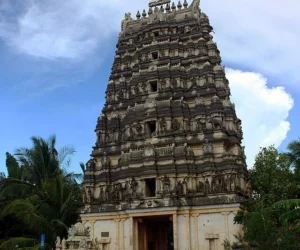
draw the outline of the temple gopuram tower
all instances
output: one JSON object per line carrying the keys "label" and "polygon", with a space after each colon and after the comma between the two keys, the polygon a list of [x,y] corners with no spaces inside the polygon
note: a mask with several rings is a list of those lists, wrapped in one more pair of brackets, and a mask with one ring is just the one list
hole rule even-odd
{"label": "temple gopuram tower", "polygon": [[212,250],[223,249],[224,240],[234,241],[234,235],[240,233],[241,227],[233,224],[233,219],[242,202],[247,196],[246,184],[248,178],[244,150],[241,143],[243,137],[241,123],[236,114],[234,105],[230,100],[230,87],[224,69],[221,65],[221,56],[211,34],[213,30],[206,15],[199,9],[200,0],[195,0],[189,5],[186,0],[175,4],[168,0],[151,0],[148,9],[137,13],[134,20],[128,12],[122,23],[114,61],[106,92],[106,101],[96,127],[97,142],[93,148],[91,160],[87,163],[84,180],[84,190],[83,199],[85,204],[81,214],[82,221],[90,230],[90,237],[102,250]]}

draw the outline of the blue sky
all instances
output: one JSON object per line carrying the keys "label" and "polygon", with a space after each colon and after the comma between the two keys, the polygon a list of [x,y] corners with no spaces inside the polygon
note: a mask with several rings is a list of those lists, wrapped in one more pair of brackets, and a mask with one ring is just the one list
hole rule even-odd
{"label": "blue sky", "polygon": [[[131,11],[134,18],[136,11],[147,7],[148,0],[136,0],[128,1],[114,0],[110,1],[96,0],[83,1],[73,0],[60,1],[56,0],[0,0],[0,112],[2,119],[0,126],[0,172],[5,170],[5,151],[13,153],[16,148],[30,146],[30,137],[35,135],[47,138],[50,134],[57,134],[58,146],[73,145],[77,150],[70,171],[79,172],[79,161],[87,162],[95,141],[94,127],[103,107],[106,86],[113,60],[120,24],[125,11]],[[297,10],[300,6],[296,0],[286,0],[283,12],[281,1],[237,0],[225,1],[211,0],[201,2],[201,8],[209,17],[215,32],[214,39],[218,44],[232,89],[232,99],[235,103],[239,116],[243,122],[246,151],[250,167],[260,146],[274,144],[283,150],[289,141],[299,137],[300,86],[299,82],[300,54],[297,46],[300,42],[299,20]]]}

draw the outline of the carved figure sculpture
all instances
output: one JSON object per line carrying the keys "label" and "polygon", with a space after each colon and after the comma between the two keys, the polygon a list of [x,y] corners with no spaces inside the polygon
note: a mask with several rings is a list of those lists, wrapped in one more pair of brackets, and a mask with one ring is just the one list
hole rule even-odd
{"label": "carved figure sculpture", "polygon": [[193,15],[199,22],[200,18],[200,10],[199,6],[200,4],[200,0],[193,0],[193,1],[189,8],[191,8],[193,11]]}
{"label": "carved figure sculpture", "polygon": [[211,186],[211,192],[214,193],[216,192],[216,177],[214,176],[212,177]]}
{"label": "carved figure sculpture", "polygon": [[131,180],[130,184],[130,188],[132,192],[132,196],[135,197],[136,197],[137,192],[136,194],[138,183],[135,179],[134,176]]}
{"label": "carved figure sculpture", "polygon": [[67,243],[64,237],[61,244],[62,244],[62,250],[63,250],[67,249]]}
{"label": "carved figure sculpture", "polygon": [[174,131],[178,131],[180,128],[180,123],[177,119],[173,119],[172,124],[172,130]]}
{"label": "carved figure sculpture", "polygon": [[117,185],[117,199],[119,200],[123,200],[123,192],[122,185],[123,184],[119,183]]}
{"label": "carved figure sculpture", "polygon": [[125,17],[122,22],[121,25],[121,31],[120,35],[123,36],[125,36],[128,28],[128,24],[132,21],[133,21],[132,16],[131,18],[131,13],[125,13]]}
{"label": "carved figure sculpture", "polygon": [[115,143],[119,141],[119,129],[115,127],[114,127],[111,129],[112,133],[112,137],[111,135],[112,139],[112,142],[116,142]]}
{"label": "carved figure sculpture", "polygon": [[122,83],[125,83],[126,81],[126,79],[123,74],[122,74],[119,80],[121,84]]}
{"label": "carved figure sculpture", "polygon": [[105,201],[109,201],[110,195],[110,190],[109,185],[107,185],[105,191]]}
{"label": "carved figure sculpture", "polygon": [[119,116],[119,114],[115,107],[114,107],[112,112],[111,113],[111,118],[118,118]]}
{"label": "carved figure sculpture", "polygon": [[184,190],[183,183],[180,181],[178,181],[175,188],[175,192],[179,195],[180,195],[184,194]]}
{"label": "carved figure sculpture", "polygon": [[144,106],[147,110],[148,109],[155,108],[156,106],[156,100],[152,98],[148,98],[145,103]]}
{"label": "carved figure sculpture", "polygon": [[232,174],[230,178],[230,189],[231,191],[235,191],[236,187],[236,174]]}
{"label": "carved figure sculpture", "polygon": [[85,230],[85,236],[88,236],[89,238],[90,234],[90,227],[86,227]]}
{"label": "carved figure sculpture", "polygon": [[124,192],[124,194],[126,197],[129,193],[130,188],[129,185],[129,181],[126,181],[123,188]]}
{"label": "carved figure sculpture", "polygon": [[248,196],[249,197],[253,196],[252,195],[252,186],[250,180],[248,183],[247,181],[246,188],[246,193]]}
{"label": "carved figure sculpture", "polygon": [[91,159],[86,163],[88,164],[86,164],[89,169],[94,169],[96,165],[95,160],[96,159]]}
{"label": "carved figure sculpture", "polygon": [[195,99],[195,104],[198,105],[204,105],[205,103],[204,98],[202,97],[198,94],[196,98]]}
{"label": "carved figure sculpture", "polygon": [[150,157],[155,155],[155,151],[153,147],[149,142],[145,147],[144,152],[144,157]]}
{"label": "carved figure sculpture", "polygon": [[68,229],[68,234],[69,238],[74,238],[76,233],[76,229],[74,225],[73,224],[69,230]]}
{"label": "carved figure sculpture", "polygon": [[160,90],[163,91],[166,89],[166,81],[165,81],[162,79],[161,78],[159,82],[160,84]]}
{"label": "carved figure sculpture", "polygon": [[113,101],[113,93],[111,92],[109,92],[108,91],[107,96],[106,98],[108,103],[112,103]]}
{"label": "carved figure sculpture", "polygon": [[99,199],[100,201],[104,201],[105,197],[103,186],[100,188],[100,192]]}
{"label": "carved figure sculpture", "polygon": [[102,166],[105,168],[109,168],[110,162],[110,161],[108,157],[106,152],[104,152],[104,155],[102,161]]}
{"label": "carved figure sculpture", "polygon": [[205,181],[205,193],[208,194],[210,193],[211,189],[210,184],[207,178]]}
{"label": "carved figure sculpture", "polygon": [[119,89],[117,93],[117,101],[121,101],[120,102],[124,101],[124,89]]}
{"label": "carved figure sculpture", "polygon": [[206,119],[204,115],[203,117],[202,117],[198,119],[197,120],[197,131],[204,131],[206,127]]}
{"label": "carved figure sculpture", "polygon": [[102,245],[99,241],[97,237],[96,236],[94,244],[95,246],[95,250],[102,250]]}
{"label": "carved figure sculpture", "polygon": [[138,86],[138,91],[141,95],[142,94],[146,92],[145,85],[144,83],[139,83]]}
{"label": "carved figure sculpture", "polygon": [[59,236],[57,236],[55,243],[56,244],[56,248],[60,247],[61,245],[61,240]]}
{"label": "carved figure sculpture", "polygon": [[205,154],[209,154],[213,152],[213,146],[212,144],[208,142],[208,139],[205,139],[205,143],[204,143],[202,148]]}
{"label": "carved figure sculpture", "polygon": [[87,198],[85,186],[82,191],[82,201],[83,203],[87,203]]}
{"label": "carved figure sculpture", "polygon": [[231,191],[230,184],[230,175],[227,175],[225,181],[226,192],[227,191]]}
{"label": "carved figure sculpture", "polygon": [[162,184],[163,188],[163,192],[165,193],[169,193],[170,191],[170,185],[171,185],[169,177],[165,174],[161,179],[163,186]]}
{"label": "carved figure sculpture", "polygon": [[223,127],[223,120],[222,116],[218,115],[215,116],[210,118],[210,122],[212,123],[214,129],[222,129]]}
{"label": "carved figure sculpture", "polygon": [[81,250],[86,250],[88,246],[87,247],[87,243],[85,239],[81,239],[79,243],[79,245],[78,249]]}
{"label": "carved figure sculpture", "polygon": [[130,96],[133,97],[137,94],[137,87],[135,86],[131,86],[130,91]]}
{"label": "carved figure sculpture", "polygon": [[88,193],[87,198],[87,202],[90,203],[93,201],[93,196],[91,188],[88,188],[87,193]]}
{"label": "carved figure sculpture", "polygon": [[139,137],[142,133],[143,128],[141,124],[139,123],[138,122],[135,126],[135,128],[138,136],[139,134]]}
{"label": "carved figure sculpture", "polygon": [[167,128],[167,124],[164,118],[161,118],[159,122],[160,127],[160,131],[162,132],[166,132]]}
{"label": "carved figure sculpture", "polygon": [[203,192],[205,188],[205,184],[201,181],[199,181],[197,189],[198,192]]}
{"label": "carved figure sculpture", "polygon": [[185,177],[182,183],[183,193],[183,194],[187,194],[189,192],[188,187],[188,185]]}

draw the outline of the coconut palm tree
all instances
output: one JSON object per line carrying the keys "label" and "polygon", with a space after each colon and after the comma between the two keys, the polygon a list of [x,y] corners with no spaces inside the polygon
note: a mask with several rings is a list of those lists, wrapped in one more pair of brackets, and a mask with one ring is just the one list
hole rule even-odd
{"label": "coconut palm tree", "polygon": [[[33,145],[31,148],[23,148],[16,151],[15,157],[7,153],[7,158],[8,178],[3,178],[0,182],[2,185],[0,196],[5,202],[0,213],[0,218],[13,217],[20,225],[14,225],[13,237],[7,239],[0,246],[0,250],[13,249],[17,244],[19,249],[33,249],[38,248],[40,234],[45,233],[47,246],[50,250],[54,245],[55,240],[57,236],[66,237],[68,227],[77,220],[78,210],[81,204],[81,189],[77,182],[83,176],[72,173],[67,173],[67,168],[71,162],[70,157],[75,151],[73,147],[64,147],[58,152],[55,146],[56,140],[55,136],[51,136],[47,141],[42,138],[36,137],[31,138]],[[22,230],[19,230],[21,225]]]}
{"label": "coconut palm tree", "polygon": [[295,171],[300,171],[300,139],[296,140],[295,140],[289,143],[287,148],[289,152],[287,154],[291,162],[292,167],[294,167]]}

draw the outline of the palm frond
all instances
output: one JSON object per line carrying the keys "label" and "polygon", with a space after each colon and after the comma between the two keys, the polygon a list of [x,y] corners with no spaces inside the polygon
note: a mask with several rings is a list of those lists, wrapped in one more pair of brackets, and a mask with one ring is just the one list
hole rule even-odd
{"label": "palm frond", "polygon": [[3,250],[12,250],[17,248],[20,249],[37,249],[35,248],[38,244],[38,240],[37,239],[22,237],[15,237],[17,238],[12,238],[8,240],[7,240],[0,245],[0,249]]}
{"label": "palm frond", "polygon": [[68,226],[67,228],[66,224],[59,220],[54,220],[51,222],[55,227],[56,228],[62,228],[67,231],[68,230]]}
{"label": "palm frond", "polygon": [[84,174],[85,171],[85,164],[82,162],[78,163],[80,164],[81,169]]}
{"label": "palm frond", "polygon": [[[67,167],[68,167],[71,161],[70,157],[69,159],[68,157],[69,157],[75,153],[76,152],[75,147],[71,146],[66,146],[62,147],[59,151],[58,156],[59,164],[62,165],[65,163],[66,168]],[[66,164],[65,162],[67,158],[67,162]]]}
{"label": "palm frond", "polygon": [[0,181],[1,181],[6,178],[6,177],[5,173],[1,172],[0,173]]}
{"label": "palm frond", "polygon": [[29,211],[33,211],[35,209],[34,205],[24,199],[15,199],[2,208],[0,212],[0,217],[4,217],[12,214],[19,215],[17,214],[24,213]]}
{"label": "palm frond", "polygon": [[73,173],[70,173],[66,174],[65,179],[67,180],[71,180],[71,182],[76,183],[78,182],[76,181],[80,181],[80,183],[83,179],[83,174],[78,174],[71,172]]}
{"label": "palm frond", "polygon": [[47,141],[47,145],[48,144],[50,148],[54,149],[56,145],[56,135],[50,135]]}
{"label": "palm frond", "polygon": [[285,213],[280,216],[279,219],[282,224],[288,224],[289,221],[295,221],[296,215],[297,217],[300,213],[300,208],[296,209],[295,209],[291,211]]}
{"label": "palm frond", "polygon": [[294,209],[298,207],[300,207],[300,199],[292,199],[288,200],[285,200],[277,202],[274,204],[273,205],[274,208],[278,208],[281,209],[279,208],[288,209]]}
{"label": "palm frond", "polygon": [[20,179],[10,178],[7,178],[0,180],[0,185],[7,186],[15,186],[17,188],[23,188],[27,187],[33,189],[37,188],[36,187],[36,186],[26,181],[18,180]]}

